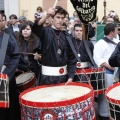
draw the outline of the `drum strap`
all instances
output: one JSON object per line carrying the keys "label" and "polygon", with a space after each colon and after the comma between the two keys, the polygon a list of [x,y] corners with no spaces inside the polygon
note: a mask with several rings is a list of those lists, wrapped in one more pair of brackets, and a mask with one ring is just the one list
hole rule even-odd
{"label": "drum strap", "polygon": [[72,42],[72,40],[70,36],[68,35],[66,35],[66,38],[74,54],[78,62],[81,62],[80,58],[78,56],[74,46]]}
{"label": "drum strap", "polygon": [[97,67],[97,66],[93,59],[92,54],[89,47],[88,46],[85,39],[84,41],[83,39],[83,42],[85,46],[85,48],[87,52],[91,62],[92,62],[93,66],[96,67]]}
{"label": "drum strap", "polygon": [[0,72],[2,68],[2,66],[3,66],[6,53],[8,43],[9,37],[9,35],[5,33],[4,32],[3,36],[0,49],[0,57],[1,55],[0,62]]}

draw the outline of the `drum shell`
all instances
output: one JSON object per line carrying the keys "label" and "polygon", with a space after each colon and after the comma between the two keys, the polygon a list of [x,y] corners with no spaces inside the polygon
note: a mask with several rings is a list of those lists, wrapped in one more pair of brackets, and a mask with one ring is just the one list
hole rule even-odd
{"label": "drum shell", "polygon": [[0,108],[9,108],[9,82],[8,78],[6,74],[0,74]]}
{"label": "drum shell", "polygon": [[106,80],[105,72],[105,68],[90,68],[86,69],[85,68],[84,71],[81,69],[77,69],[76,72],[74,79],[74,82],[79,82],[88,83],[88,81],[86,77],[84,72],[85,71],[87,76],[88,76],[89,79],[92,86],[94,90],[94,93],[95,95],[100,94],[104,94],[106,89],[105,86],[105,78]]}
{"label": "drum shell", "polygon": [[[29,79],[22,83],[17,84],[16,82],[16,84],[18,92],[23,92],[23,91],[35,86],[36,81],[37,79],[34,73],[33,74],[32,78]],[[20,74],[17,78],[16,76],[16,81],[17,81],[19,76],[26,74],[33,73],[31,72],[27,72]]]}
{"label": "drum shell", "polygon": [[110,116],[110,120],[119,120],[120,118],[120,100],[117,100],[111,97],[110,97],[107,95],[109,91],[115,88],[116,87],[120,86],[120,82],[116,83],[111,86],[107,89],[105,93],[108,105],[109,111],[109,116],[110,114],[109,118]]}
{"label": "drum shell", "polygon": [[[22,96],[29,92],[33,90],[35,90],[43,88],[47,88],[49,86],[41,86],[33,88],[29,88],[31,89],[25,91],[20,94],[19,98],[21,106],[21,115],[23,120],[28,120],[26,119],[32,120],[33,117],[37,119],[36,120],[40,119],[44,119],[44,116],[47,114],[49,114],[53,116],[53,119],[51,120],[55,120],[59,119],[64,120],[68,120],[69,119],[67,115],[68,114],[64,112],[68,110],[74,111],[76,113],[75,111],[79,105],[82,106],[80,105],[84,106],[87,100],[89,101],[90,99],[90,105],[88,109],[90,110],[86,110],[82,113],[84,117],[87,114],[92,114],[90,119],[87,120],[96,120],[94,108],[93,99],[93,92],[89,85],[81,83],[72,83],[72,85],[83,85],[89,87],[91,90],[91,92],[87,94],[82,96],[79,98],[77,98],[69,100],[57,102],[35,102],[27,101],[22,98]],[[60,113],[61,114],[64,114],[64,117],[62,116],[59,118]],[[65,84],[60,84],[57,86],[62,86]],[[73,117],[77,116],[76,115],[76,114],[72,116]],[[74,120],[76,120],[81,118],[77,118]],[[34,115],[35,116],[30,116],[30,115]],[[34,113],[30,113],[32,112],[34,111]],[[74,109],[71,108],[73,107]],[[50,85],[49,87],[51,87]],[[84,108],[86,107],[82,107]]]}

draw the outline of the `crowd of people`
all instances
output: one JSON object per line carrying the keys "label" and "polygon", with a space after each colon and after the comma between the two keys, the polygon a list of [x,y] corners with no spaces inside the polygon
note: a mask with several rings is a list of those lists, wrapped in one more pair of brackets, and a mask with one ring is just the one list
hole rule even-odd
{"label": "crowd of people", "polygon": [[[56,6],[56,8],[50,8],[44,12],[41,6],[37,7],[37,11],[34,16],[36,20],[32,21],[28,20],[25,16],[20,16],[19,18],[13,14],[9,16],[9,21],[6,20],[6,16],[0,12],[0,46],[2,45],[3,37],[9,35],[8,40],[7,49],[0,48],[0,51],[6,51],[4,61],[3,63],[0,62],[1,70],[4,64],[5,68],[2,73],[8,75],[10,84],[9,83],[9,88],[10,108],[0,108],[0,120],[21,120],[20,111],[20,107],[18,99],[19,93],[16,86],[15,79],[18,75],[23,74],[20,72],[27,72],[32,71],[35,75],[37,79],[36,86],[42,85],[46,85],[64,83],[67,85],[71,82],[81,81],[82,82],[87,82],[85,77],[81,78],[79,75],[75,75],[76,69],[80,69],[84,68],[84,69],[96,67],[104,67],[106,70],[106,76],[105,87],[107,88],[115,82],[114,77],[114,69],[120,65],[119,56],[120,53],[119,46],[119,19],[118,15],[113,11],[110,11],[108,16],[103,17],[102,21],[98,21],[98,16],[94,21],[89,23],[88,39],[84,40],[83,36],[84,32],[84,24],[80,20],[78,15],[75,10],[72,17],[70,17],[68,12],[60,6]],[[106,100],[105,94],[99,94],[98,97],[98,104],[99,114],[100,120],[109,120],[109,112]],[[106,24],[104,30],[104,38],[103,38],[93,45],[92,40],[95,36],[98,22],[101,22],[101,25],[104,21]],[[116,50],[116,56],[111,54]]]}

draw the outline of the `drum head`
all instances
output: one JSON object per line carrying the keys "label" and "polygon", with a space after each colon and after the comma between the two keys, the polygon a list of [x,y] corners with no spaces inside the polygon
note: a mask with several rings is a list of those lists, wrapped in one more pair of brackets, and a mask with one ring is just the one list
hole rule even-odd
{"label": "drum head", "polygon": [[90,89],[83,86],[67,86],[63,85],[65,86],[56,86],[44,88],[31,91],[32,92],[29,92],[22,96],[22,98],[28,101],[41,102],[52,102],[56,101],[56,102],[60,101],[71,100],[69,99],[79,98],[77,97],[82,96],[90,92],[91,91]]}
{"label": "drum head", "polygon": [[109,101],[116,104],[120,104],[120,82],[116,83],[109,87],[106,91],[106,96],[108,100]]}
{"label": "drum head", "polygon": [[35,75],[33,72],[26,72],[28,73],[24,73],[20,75],[16,78],[16,84],[20,84],[25,83],[32,79]]}
{"label": "drum head", "polygon": [[71,84],[70,84],[66,86],[65,85],[65,84],[54,85],[50,86],[51,85],[47,86],[40,86],[33,88],[30,89],[25,91],[20,94],[20,98],[22,102],[22,104],[26,104],[26,100],[27,102],[27,104],[32,104],[36,103],[36,106],[40,107],[42,105],[43,107],[43,103],[47,105],[48,106],[52,106],[57,102],[60,106],[60,104],[62,105],[66,105],[67,102],[65,101],[69,101],[71,103],[76,103],[76,100],[77,102],[79,98],[79,101],[83,101],[85,99],[92,97],[93,93],[93,92],[90,86],[86,84],[80,83],[73,83]]}

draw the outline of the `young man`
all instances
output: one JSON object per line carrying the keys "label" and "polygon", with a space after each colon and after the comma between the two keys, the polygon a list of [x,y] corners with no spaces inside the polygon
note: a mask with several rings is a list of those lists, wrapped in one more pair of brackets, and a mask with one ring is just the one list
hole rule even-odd
{"label": "young man", "polygon": [[[14,76],[15,70],[16,72],[17,65],[19,61],[19,53],[18,55],[19,50],[15,39],[10,35],[9,34],[7,48],[6,50],[5,59],[3,61],[5,62],[0,61],[0,64],[0,66],[4,66],[4,69],[2,69],[0,67],[0,72],[2,70],[3,72],[1,73],[6,74],[7,74],[7,75],[9,79],[9,94],[10,104],[9,108],[0,108],[0,119],[3,120],[20,120],[20,110],[18,109],[19,103],[17,93],[16,84]],[[6,36],[8,36],[8,34],[6,34],[3,30],[3,20],[2,13],[0,13],[0,47],[1,45],[3,40],[3,38],[5,35],[5,39],[4,40],[7,40]],[[0,48],[0,51],[4,51],[4,50],[1,46]],[[2,87],[1,85],[0,88]],[[3,58],[0,59],[1,60]]]}
{"label": "young man", "polygon": [[[65,17],[67,13],[62,7],[58,6],[54,9],[55,8],[50,8],[45,16],[42,17],[38,22],[38,23],[33,26],[33,29],[37,36],[39,36],[42,41],[42,79],[41,84],[57,84],[63,82],[68,82],[66,83],[72,82],[76,68],[76,59],[68,42],[67,37],[70,34],[66,33],[68,32],[62,31],[62,27],[64,20]],[[43,24],[48,17],[52,16],[52,27],[43,27]],[[71,40],[70,38],[69,40]]]}
{"label": "young man", "polygon": [[[111,67],[108,62],[108,60],[114,50],[117,43],[116,44],[114,40],[113,42],[113,38],[116,37],[117,33],[117,28],[113,23],[109,23],[105,26],[104,31],[105,37],[97,42],[94,47],[94,54],[93,52],[94,59],[96,63],[98,66],[99,67],[105,67],[106,69],[106,78],[105,87],[107,88],[112,85],[114,80],[113,75],[114,71],[114,67]],[[98,107],[99,109],[99,113],[101,120],[109,120],[108,116],[109,118],[107,103],[106,99],[104,94],[100,94],[98,99],[99,99]]]}
{"label": "young man", "polygon": [[[86,44],[88,48],[91,53],[91,59],[93,56],[93,51],[94,47],[92,43],[91,42],[87,40],[83,40],[82,36],[83,34],[82,25],[81,24],[78,24],[74,25],[74,32],[73,43],[75,47],[79,58],[80,58],[81,62],[81,66],[79,67],[77,67],[77,69],[86,68],[91,68],[89,67],[94,66],[93,60],[92,58],[92,62],[89,55],[86,49],[85,44]],[[79,78],[77,74],[74,78],[74,81],[81,81],[80,78],[80,76]],[[86,82],[86,81],[87,80],[83,81]]]}

